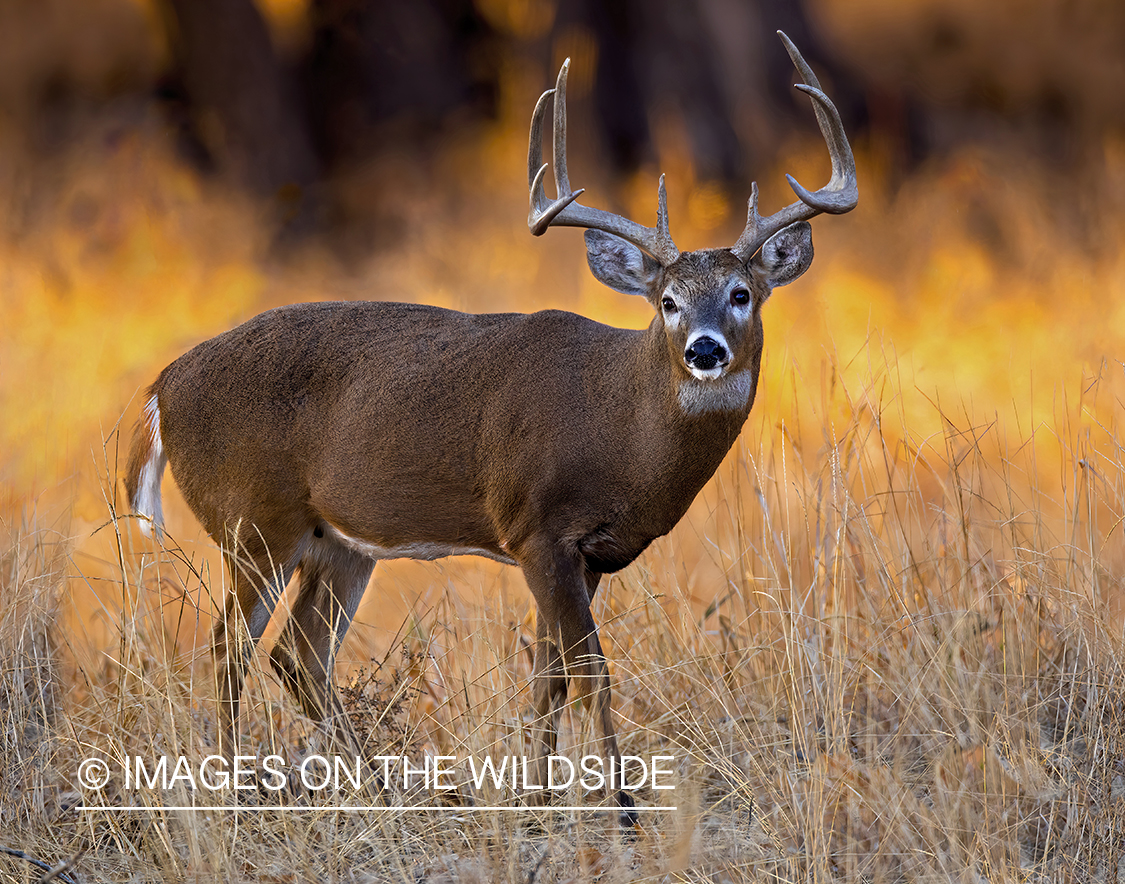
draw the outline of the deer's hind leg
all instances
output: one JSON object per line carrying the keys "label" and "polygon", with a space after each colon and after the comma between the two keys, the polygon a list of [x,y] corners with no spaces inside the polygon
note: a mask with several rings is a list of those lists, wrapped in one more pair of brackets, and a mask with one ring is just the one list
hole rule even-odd
{"label": "deer's hind leg", "polygon": [[309,717],[324,723],[344,749],[359,751],[358,740],[346,716],[334,683],[335,656],[369,582],[376,560],[337,544],[324,542],[307,548],[299,566],[300,579],[298,593],[287,622],[271,654],[271,663],[283,682]]}
{"label": "deer's hind leg", "polygon": [[216,663],[216,675],[218,690],[220,751],[229,756],[235,755],[235,736],[241,693],[251,654],[269,622],[274,609],[295,569],[297,556],[295,550],[277,550],[285,557],[276,559],[260,535],[255,533],[244,539],[234,539],[222,552],[232,584],[224,604],[224,612],[214,627],[212,647]]}

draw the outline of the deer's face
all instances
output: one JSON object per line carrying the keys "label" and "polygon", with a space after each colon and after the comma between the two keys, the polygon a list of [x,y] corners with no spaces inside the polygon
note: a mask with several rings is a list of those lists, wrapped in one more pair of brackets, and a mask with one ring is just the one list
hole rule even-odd
{"label": "deer's face", "polygon": [[661,318],[675,376],[711,383],[756,365],[762,346],[760,309],[775,287],[793,281],[807,269],[813,257],[810,225],[802,221],[775,234],[750,261],[745,264],[729,249],[712,249],[683,253],[667,268],[632,244],[609,234],[589,229],[585,235],[590,269],[599,280],[620,292],[645,295]]}
{"label": "deer's face", "polygon": [[678,373],[686,373],[701,381],[717,380],[728,373],[741,370],[762,346],[759,311],[769,292],[762,280],[726,249],[717,249],[685,253],[665,272],[653,304],[662,320],[672,362]]}

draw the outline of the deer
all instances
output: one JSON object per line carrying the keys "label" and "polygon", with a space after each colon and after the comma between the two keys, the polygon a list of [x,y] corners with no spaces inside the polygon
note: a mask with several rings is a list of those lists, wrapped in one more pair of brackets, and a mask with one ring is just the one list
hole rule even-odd
{"label": "deer", "polygon": [[[680,253],[669,234],[666,188],[660,176],[656,228],[578,202],[567,172],[566,91],[569,58],[533,110],[528,150],[529,230],[538,237],[550,227],[583,227],[588,266],[595,278],[618,292],[647,298],[655,315],[644,330],[612,327],[570,312],[471,314],[421,304],[355,301],[304,303],[275,308],[198,345],[167,366],[148,390],[127,463],[125,491],[146,532],[162,532],[161,478],[167,465],[191,511],[221,550],[232,584],[213,634],[221,745],[233,746],[242,686],[250,658],[291,578],[299,576],[289,614],[268,659],[302,710],[347,745],[356,743],[333,681],[336,654],[379,560],[477,555],[521,568],[537,610],[531,683],[533,783],[544,784],[570,686],[588,711],[604,758],[620,767],[621,755],[611,715],[611,685],[590,604],[603,576],[622,570],[676,525],[737,440],[755,399],[763,348],[762,308],[774,288],[794,282],[813,261],[810,218],[851,211],[859,198],[854,159],[839,113],[792,42],[779,31],[812,105],[831,160],[831,178],[815,193],[786,176],[798,200],[768,217],[759,216],[757,183],[752,184],[745,228],[733,246]],[[552,103],[555,200],[545,194],[542,143],[547,104]],[[625,823],[638,818],[628,790],[607,790]]]}

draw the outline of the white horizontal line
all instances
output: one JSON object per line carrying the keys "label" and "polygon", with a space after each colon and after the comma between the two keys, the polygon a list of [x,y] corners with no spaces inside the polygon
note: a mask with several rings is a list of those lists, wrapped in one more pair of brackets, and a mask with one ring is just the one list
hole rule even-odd
{"label": "white horizontal line", "polygon": [[331,806],[327,807],[280,805],[275,806],[265,805],[242,806],[212,805],[165,806],[159,805],[124,806],[93,806],[79,805],[76,810],[121,812],[162,810],[167,811],[234,811],[238,812],[259,811],[335,811],[354,812],[377,811],[439,811],[453,813],[491,811],[517,811],[532,812],[555,811],[628,811],[641,812],[678,811],[676,806],[664,806],[623,808],[588,806],[548,806],[538,807],[516,806],[469,806],[465,807],[380,805],[360,806]]}

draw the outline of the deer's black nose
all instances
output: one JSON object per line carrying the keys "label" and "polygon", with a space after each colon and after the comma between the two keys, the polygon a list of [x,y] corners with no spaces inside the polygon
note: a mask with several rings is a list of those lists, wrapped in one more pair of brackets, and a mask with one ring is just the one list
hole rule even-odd
{"label": "deer's black nose", "polygon": [[693,341],[687,348],[684,355],[686,365],[705,371],[712,369],[718,364],[727,362],[727,351],[722,345],[710,337],[702,336]]}

